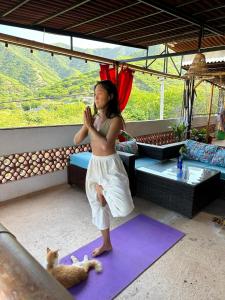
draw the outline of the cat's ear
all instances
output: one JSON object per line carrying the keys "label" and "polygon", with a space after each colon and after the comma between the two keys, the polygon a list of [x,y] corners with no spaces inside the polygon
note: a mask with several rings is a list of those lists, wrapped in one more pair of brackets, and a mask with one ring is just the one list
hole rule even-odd
{"label": "cat's ear", "polygon": [[50,248],[47,247],[47,253],[49,253],[51,251]]}

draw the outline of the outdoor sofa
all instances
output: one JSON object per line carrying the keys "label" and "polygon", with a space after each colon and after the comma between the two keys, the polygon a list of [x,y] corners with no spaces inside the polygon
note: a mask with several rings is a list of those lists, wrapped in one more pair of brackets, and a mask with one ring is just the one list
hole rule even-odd
{"label": "outdoor sofa", "polygon": [[[132,195],[138,196],[154,202],[162,206],[178,212],[190,218],[206,205],[217,197],[221,193],[225,195],[225,149],[214,145],[209,145],[196,142],[191,140],[182,142],[169,144],[160,146],[142,143],[138,143],[138,155],[118,151],[126,169],[129,178]],[[85,180],[88,163],[91,156],[91,152],[84,152],[71,155],[68,164],[68,182],[70,185],[75,184],[81,188],[85,188]],[[183,172],[181,171],[176,166],[180,148],[186,143],[188,152],[184,160]],[[190,181],[192,174],[189,174],[187,179],[185,173],[188,168],[192,172],[197,170],[202,172],[204,178],[200,178],[200,182],[193,185]],[[224,167],[212,165],[212,157],[223,152]],[[162,177],[163,172],[169,176]],[[173,173],[171,176],[171,169],[175,174],[175,179]]]}
{"label": "outdoor sofa", "polygon": [[[175,157],[178,155],[178,152],[182,143],[173,144],[164,146],[159,146],[141,143],[137,143],[138,147],[138,155],[120,151],[117,151],[124,165],[128,175],[130,186],[131,192],[133,196],[136,194],[136,174],[135,163],[143,161],[143,157],[152,158],[157,160],[163,160]],[[67,180],[68,184],[72,185],[74,184],[79,187],[83,189],[85,188],[85,181],[88,164],[91,156],[91,152],[82,152],[75,154],[73,154],[69,157],[67,171]]]}

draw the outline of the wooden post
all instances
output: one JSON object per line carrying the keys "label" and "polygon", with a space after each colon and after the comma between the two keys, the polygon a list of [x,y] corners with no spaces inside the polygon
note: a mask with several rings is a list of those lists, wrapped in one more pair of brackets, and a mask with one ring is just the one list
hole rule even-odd
{"label": "wooden post", "polygon": [[185,95],[184,94],[185,100],[185,105],[186,107],[184,108],[185,112],[185,120],[187,123],[187,131],[186,135],[187,139],[189,139],[191,135],[191,131],[192,115],[194,102],[195,96],[195,91],[194,84],[195,80],[194,77],[190,77],[192,78],[186,80],[186,84]]}
{"label": "wooden post", "polygon": [[206,140],[208,144],[209,138],[209,132],[210,122],[212,107],[213,94],[214,90],[214,86],[212,83],[211,88],[211,93],[209,105],[209,111],[208,120],[207,127]]}

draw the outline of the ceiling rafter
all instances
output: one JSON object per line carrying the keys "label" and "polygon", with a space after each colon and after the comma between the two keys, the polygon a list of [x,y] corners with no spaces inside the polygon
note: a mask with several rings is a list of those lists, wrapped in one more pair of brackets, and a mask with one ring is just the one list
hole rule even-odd
{"label": "ceiling rafter", "polygon": [[220,30],[209,25],[205,24],[199,20],[188,15],[180,11],[176,8],[170,7],[166,5],[161,2],[153,0],[140,0],[141,2],[146,4],[157,9],[159,9],[173,16],[179,17],[180,18],[184,20],[193,24],[193,25],[200,26],[200,27],[204,25],[204,28],[215,34],[223,35],[225,33]]}
{"label": "ceiling rafter", "polygon": [[30,1],[32,0],[25,0],[21,2],[12,8],[1,15],[1,17],[6,17],[7,16],[14,11],[24,5]]}
{"label": "ceiling rafter", "polygon": [[225,18],[225,16],[221,16],[211,19],[207,20],[207,22],[206,23],[214,21],[220,20]]}
{"label": "ceiling rafter", "polygon": [[142,35],[140,35],[126,39],[122,39],[121,41],[123,42],[124,41],[135,40],[143,38],[152,36],[157,35],[159,35],[163,33],[174,31],[189,27],[194,26],[191,24],[187,25],[186,25],[174,28],[171,29],[171,28],[157,32],[152,33],[145,35],[140,36]]}
{"label": "ceiling rafter", "polygon": [[186,6],[190,4],[191,4],[201,1],[199,0],[192,0],[182,3],[180,3],[180,4],[175,7],[178,8]]}
{"label": "ceiling rafter", "polygon": [[[103,29],[93,31],[88,33],[88,34],[92,34],[97,33],[111,29],[117,27],[125,25],[131,23],[136,22],[142,19],[150,17],[163,13],[163,11],[159,11],[152,14],[150,14],[146,16],[144,16],[134,19],[111,26],[103,28]],[[177,8],[182,7],[188,5],[192,3],[198,2],[200,0],[190,0],[190,1],[183,3],[180,4],[175,7]],[[177,18],[171,19],[174,20],[179,19],[179,17],[175,17]],[[115,35],[110,36],[111,37]],[[159,24],[160,26],[160,23]]]}
{"label": "ceiling rafter", "polygon": [[141,30],[148,28],[149,28],[161,25],[172,22],[178,19],[176,18],[175,18],[165,21],[155,24],[148,25],[143,27],[141,27],[134,29],[122,32],[121,34],[121,32],[119,33],[107,36],[107,38],[111,38],[117,36],[118,36],[129,33]]}
{"label": "ceiling rafter", "polygon": [[140,4],[140,0],[138,0],[138,2],[133,3],[124,7],[114,10],[96,17],[85,21],[78,24],[77,24],[64,28],[64,30],[68,30],[73,28],[78,27],[80,26],[91,22],[102,18],[113,14],[123,10],[134,6],[138,4]]}
{"label": "ceiling rafter", "polygon": [[97,33],[108,30],[114,28],[118,27],[131,23],[136,22],[140,20],[154,16],[163,13],[159,11],[158,12],[152,13],[148,15],[132,19],[132,20],[127,21],[117,24],[116,24],[112,26],[106,27],[99,30],[97,30],[87,33],[89,35]]}
{"label": "ceiling rafter", "polygon": [[50,20],[63,14],[74,9],[83,5],[86,4],[86,3],[92,1],[90,0],[85,0],[75,5],[73,5],[69,7],[68,8],[61,11],[41,20],[35,23],[34,24],[34,25],[38,25]]}
{"label": "ceiling rafter", "polygon": [[194,30],[187,32],[179,34],[174,34],[176,35],[166,37],[164,38],[160,38],[152,40],[148,40],[146,41],[151,43],[154,42],[154,44],[157,42],[167,43],[171,41],[172,38],[173,40],[179,37],[190,36],[190,34],[197,33],[199,33],[199,29],[195,29],[197,30]]}
{"label": "ceiling rafter", "polygon": [[199,15],[204,13],[209,12],[220,9],[225,7],[225,5],[220,5],[222,6],[218,6],[204,10],[197,12],[191,15],[194,16]]}

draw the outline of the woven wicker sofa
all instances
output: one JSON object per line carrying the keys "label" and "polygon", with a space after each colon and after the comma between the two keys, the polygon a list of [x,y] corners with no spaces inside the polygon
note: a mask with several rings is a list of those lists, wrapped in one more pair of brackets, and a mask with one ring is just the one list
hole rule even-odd
{"label": "woven wicker sofa", "polygon": [[[179,150],[181,146],[185,145],[186,141],[181,142],[169,144],[160,146],[154,145],[147,145],[143,143],[138,143],[138,146],[140,157],[136,159],[135,169],[136,167],[137,169],[137,163],[138,159],[142,158],[143,159],[145,157],[151,159],[163,160],[178,157],[179,153]],[[186,164],[192,166],[196,166],[202,168],[219,171],[221,173],[220,176],[221,182],[225,190],[225,167],[214,165],[209,161],[204,161],[204,162],[197,160],[193,158],[189,158],[185,157],[184,160]],[[225,148],[220,146],[216,146],[219,150],[224,149],[224,163],[225,161]],[[215,147],[215,145],[206,145],[209,147]],[[204,143],[200,143],[196,142],[196,144],[202,144]]]}
{"label": "woven wicker sofa", "polygon": [[[188,207],[190,203],[189,203],[185,196],[188,193],[193,193],[190,190],[184,191],[184,186],[180,187],[176,182],[164,181],[151,174],[151,169],[155,168],[157,164],[162,165],[158,162],[172,162],[175,167],[176,161],[175,157],[178,157],[180,148],[185,142],[180,142],[160,146],[142,143],[138,143],[139,156],[123,152],[118,152],[123,162],[129,178],[131,191],[133,196],[135,195],[157,203],[158,204],[165,207],[179,212],[189,217],[190,217],[206,205],[217,196],[216,192],[225,190],[223,177],[221,175],[220,186],[217,184],[219,180],[219,174],[209,182],[209,185],[205,185],[197,192],[203,195],[200,202],[196,204],[197,208]],[[76,159],[81,156],[81,163],[78,163],[71,158],[68,165],[68,182],[70,185],[74,184],[84,189],[85,183],[86,172],[91,153],[89,152],[82,152],[84,153],[74,154],[70,157]],[[201,162],[188,159],[185,163],[191,166],[196,166],[203,169],[211,168],[217,170],[217,168]],[[174,193],[174,189],[177,193],[177,197],[170,197],[168,193]],[[202,196],[198,194],[198,198]],[[145,170],[143,173],[143,166]],[[225,167],[224,169],[224,176],[225,174]],[[168,197],[169,203],[167,200]]]}
{"label": "woven wicker sofa", "polygon": [[[192,155],[189,154],[190,157],[184,159],[185,163],[186,164],[190,166],[195,166],[197,167],[220,172],[220,181],[219,194],[221,198],[225,199],[225,148],[220,146],[214,145],[209,145],[197,142],[195,142],[198,147],[198,145],[202,145],[208,148],[212,147],[216,148],[215,153],[211,155],[212,156],[207,158],[203,161],[201,161],[197,158]],[[216,156],[218,159],[218,155],[220,156],[222,160],[221,165],[216,165]]]}
{"label": "woven wicker sofa", "polygon": [[[138,145],[139,154],[138,156],[129,153],[118,151],[117,152],[122,160],[128,175],[129,179],[131,192],[133,196],[136,194],[136,179],[135,172],[136,174],[135,165],[139,159],[143,159],[145,157],[149,157],[160,160],[169,159],[177,156],[182,143],[175,143],[175,144],[159,146],[141,143],[137,143]],[[67,173],[67,180],[70,185],[74,184],[78,186],[83,189],[85,188],[85,180],[88,163],[90,158],[91,154],[90,152],[82,152],[80,153],[71,155],[68,162]]]}

